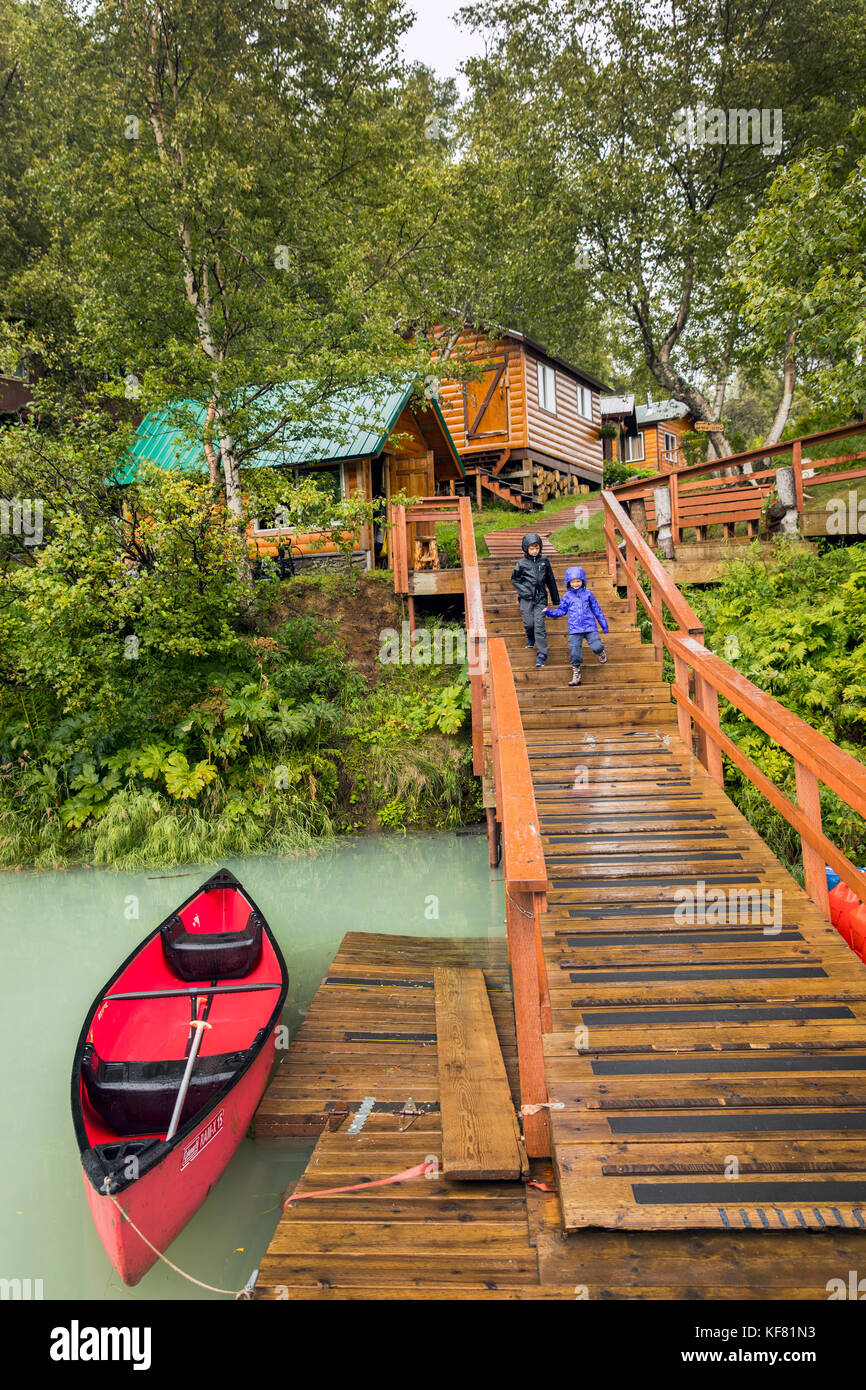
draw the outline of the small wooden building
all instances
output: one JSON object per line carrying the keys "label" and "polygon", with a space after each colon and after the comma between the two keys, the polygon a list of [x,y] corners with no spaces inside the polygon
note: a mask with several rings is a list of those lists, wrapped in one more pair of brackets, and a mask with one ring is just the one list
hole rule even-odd
{"label": "small wooden building", "polygon": [[653,401],[648,393],[646,405],[635,405],[634,395],[602,395],[600,402],[603,424],[614,424],[617,429],[616,436],[603,439],[605,460],[620,460],[634,466],[662,472],[683,467],[687,462],[681,446],[681,438],[692,426],[693,418],[684,404],[675,400]]}
{"label": "small wooden building", "polygon": [[[309,472],[337,498],[361,493],[369,502],[380,498],[384,504],[397,492],[424,498],[449,491],[466,473],[438,403],[418,395],[411,380],[402,385],[368,391],[344,392],[330,402],[325,416],[309,426],[295,419],[281,426],[263,446],[242,460],[242,468],[274,466],[293,478]],[[208,472],[203,445],[181,421],[180,416],[204,426],[205,409],[188,402],[166,411],[150,413],[140,424],[127,458],[122,463],[114,480],[119,484],[132,482],[140,465],[147,461],[161,468]],[[331,534],[299,533],[276,516],[253,519],[247,533],[250,547],[258,556],[275,556],[280,546],[290,545],[293,554],[307,564],[328,563],[339,551]],[[382,542],[388,544],[383,532],[366,523],[356,537],[354,563],[369,568],[375,565]],[[419,522],[410,541],[433,534],[433,528]],[[269,409],[279,411],[279,403],[264,398]],[[289,396],[293,387],[275,388]]]}
{"label": "small wooden building", "polygon": [[[607,388],[591,374],[554,355],[519,331],[509,330],[493,338],[480,329],[467,328],[459,336],[452,351],[457,360],[477,365],[478,375],[470,379],[440,377],[439,397],[442,412],[468,475],[475,478],[479,494],[483,489],[525,510],[553,495],[599,487],[602,479],[602,454],[599,433],[601,423],[600,396]],[[438,327],[433,336],[442,341],[446,329]]]}

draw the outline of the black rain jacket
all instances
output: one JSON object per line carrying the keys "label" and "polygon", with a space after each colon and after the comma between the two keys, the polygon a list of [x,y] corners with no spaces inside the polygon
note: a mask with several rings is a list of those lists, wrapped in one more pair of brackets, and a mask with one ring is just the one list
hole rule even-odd
{"label": "black rain jacket", "polygon": [[541,537],[534,533],[527,533],[522,539],[523,558],[518,560],[512,573],[511,582],[515,588],[519,598],[531,600],[535,603],[547,603],[546,592],[550,594],[552,606],[556,606],[561,602],[554,575],[548,559],[540,554],[536,559],[528,555],[528,547],[533,543],[541,544]]}

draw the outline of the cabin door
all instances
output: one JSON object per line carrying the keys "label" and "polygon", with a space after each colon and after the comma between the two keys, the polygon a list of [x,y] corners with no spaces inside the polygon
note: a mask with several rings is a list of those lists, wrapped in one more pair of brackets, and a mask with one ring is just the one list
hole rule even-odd
{"label": "cabin door", "polygon": [[508,437],[507,356],[494,359],[481,378],[466,382],[464,389],[464,419],[467,445],[485,441],[504,444]]}
{"label": "cabin door", "polygon": [[[405,491],[409,497],[429,497],[434,495],[435,487],[433,452],[429,451],[426,455],[416,456],[395,456],[391,461],[391,492]],[[435,524],[431,522],[414,522],[409,525],[408,535],[410,566],[414,555],[416,539],[435,537]]]}

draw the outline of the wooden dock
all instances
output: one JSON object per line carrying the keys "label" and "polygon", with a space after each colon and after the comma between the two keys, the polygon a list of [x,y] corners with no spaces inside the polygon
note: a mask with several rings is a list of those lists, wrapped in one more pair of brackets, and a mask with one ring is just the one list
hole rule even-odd
{"label": "wooden dock", "polygon": [[[255,1126],[257,1137],[321,1133],[297,1193],[377,1181],[443,1155],[433,970],[453,968],[482,971],[513,1097],[518,1093],[513,1013],[504,940],[393,937],[350,932],[344,941],[259,1109]],[[533,1298],[574,1296],[573,1289],[541,1288],[536,1252],[530,1238],[525,1184],[521,1181],[469,1182],[427,1176],[403,1183],[303,1201],[286,1209],[260,1268],[255,1297],[262,1299]],[[373,1102],[356,1133],[350,1133],[368,1097]],[[405,1114],[410,1100],[418,1115]]]}

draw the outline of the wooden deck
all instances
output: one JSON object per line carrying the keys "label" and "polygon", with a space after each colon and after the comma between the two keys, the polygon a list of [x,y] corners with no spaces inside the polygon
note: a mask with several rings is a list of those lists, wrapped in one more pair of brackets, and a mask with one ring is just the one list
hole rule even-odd
{"label": "wooden deck", "polygon": [[[517,1094],[514,1024],[504,940],[399,937],[348,933],[259,1109],[255,1126],[257,1137],[321,1132],[298,1193],[384,1179],[442,1154],[433,969],[452,967],[482,969],[513,1095]],[[573,1298],[573,1288],[541,1287],[536,1252],[530,1238],[524,1182],[464,1182],[426,1176],[405,1183],[305,1201],[286,1209],[259,1270],[257,1299]],[[355,1134],[351,1130],[367,1097],[374,1103]],[[421,1114],[400,1116],[410,1099]]]}

